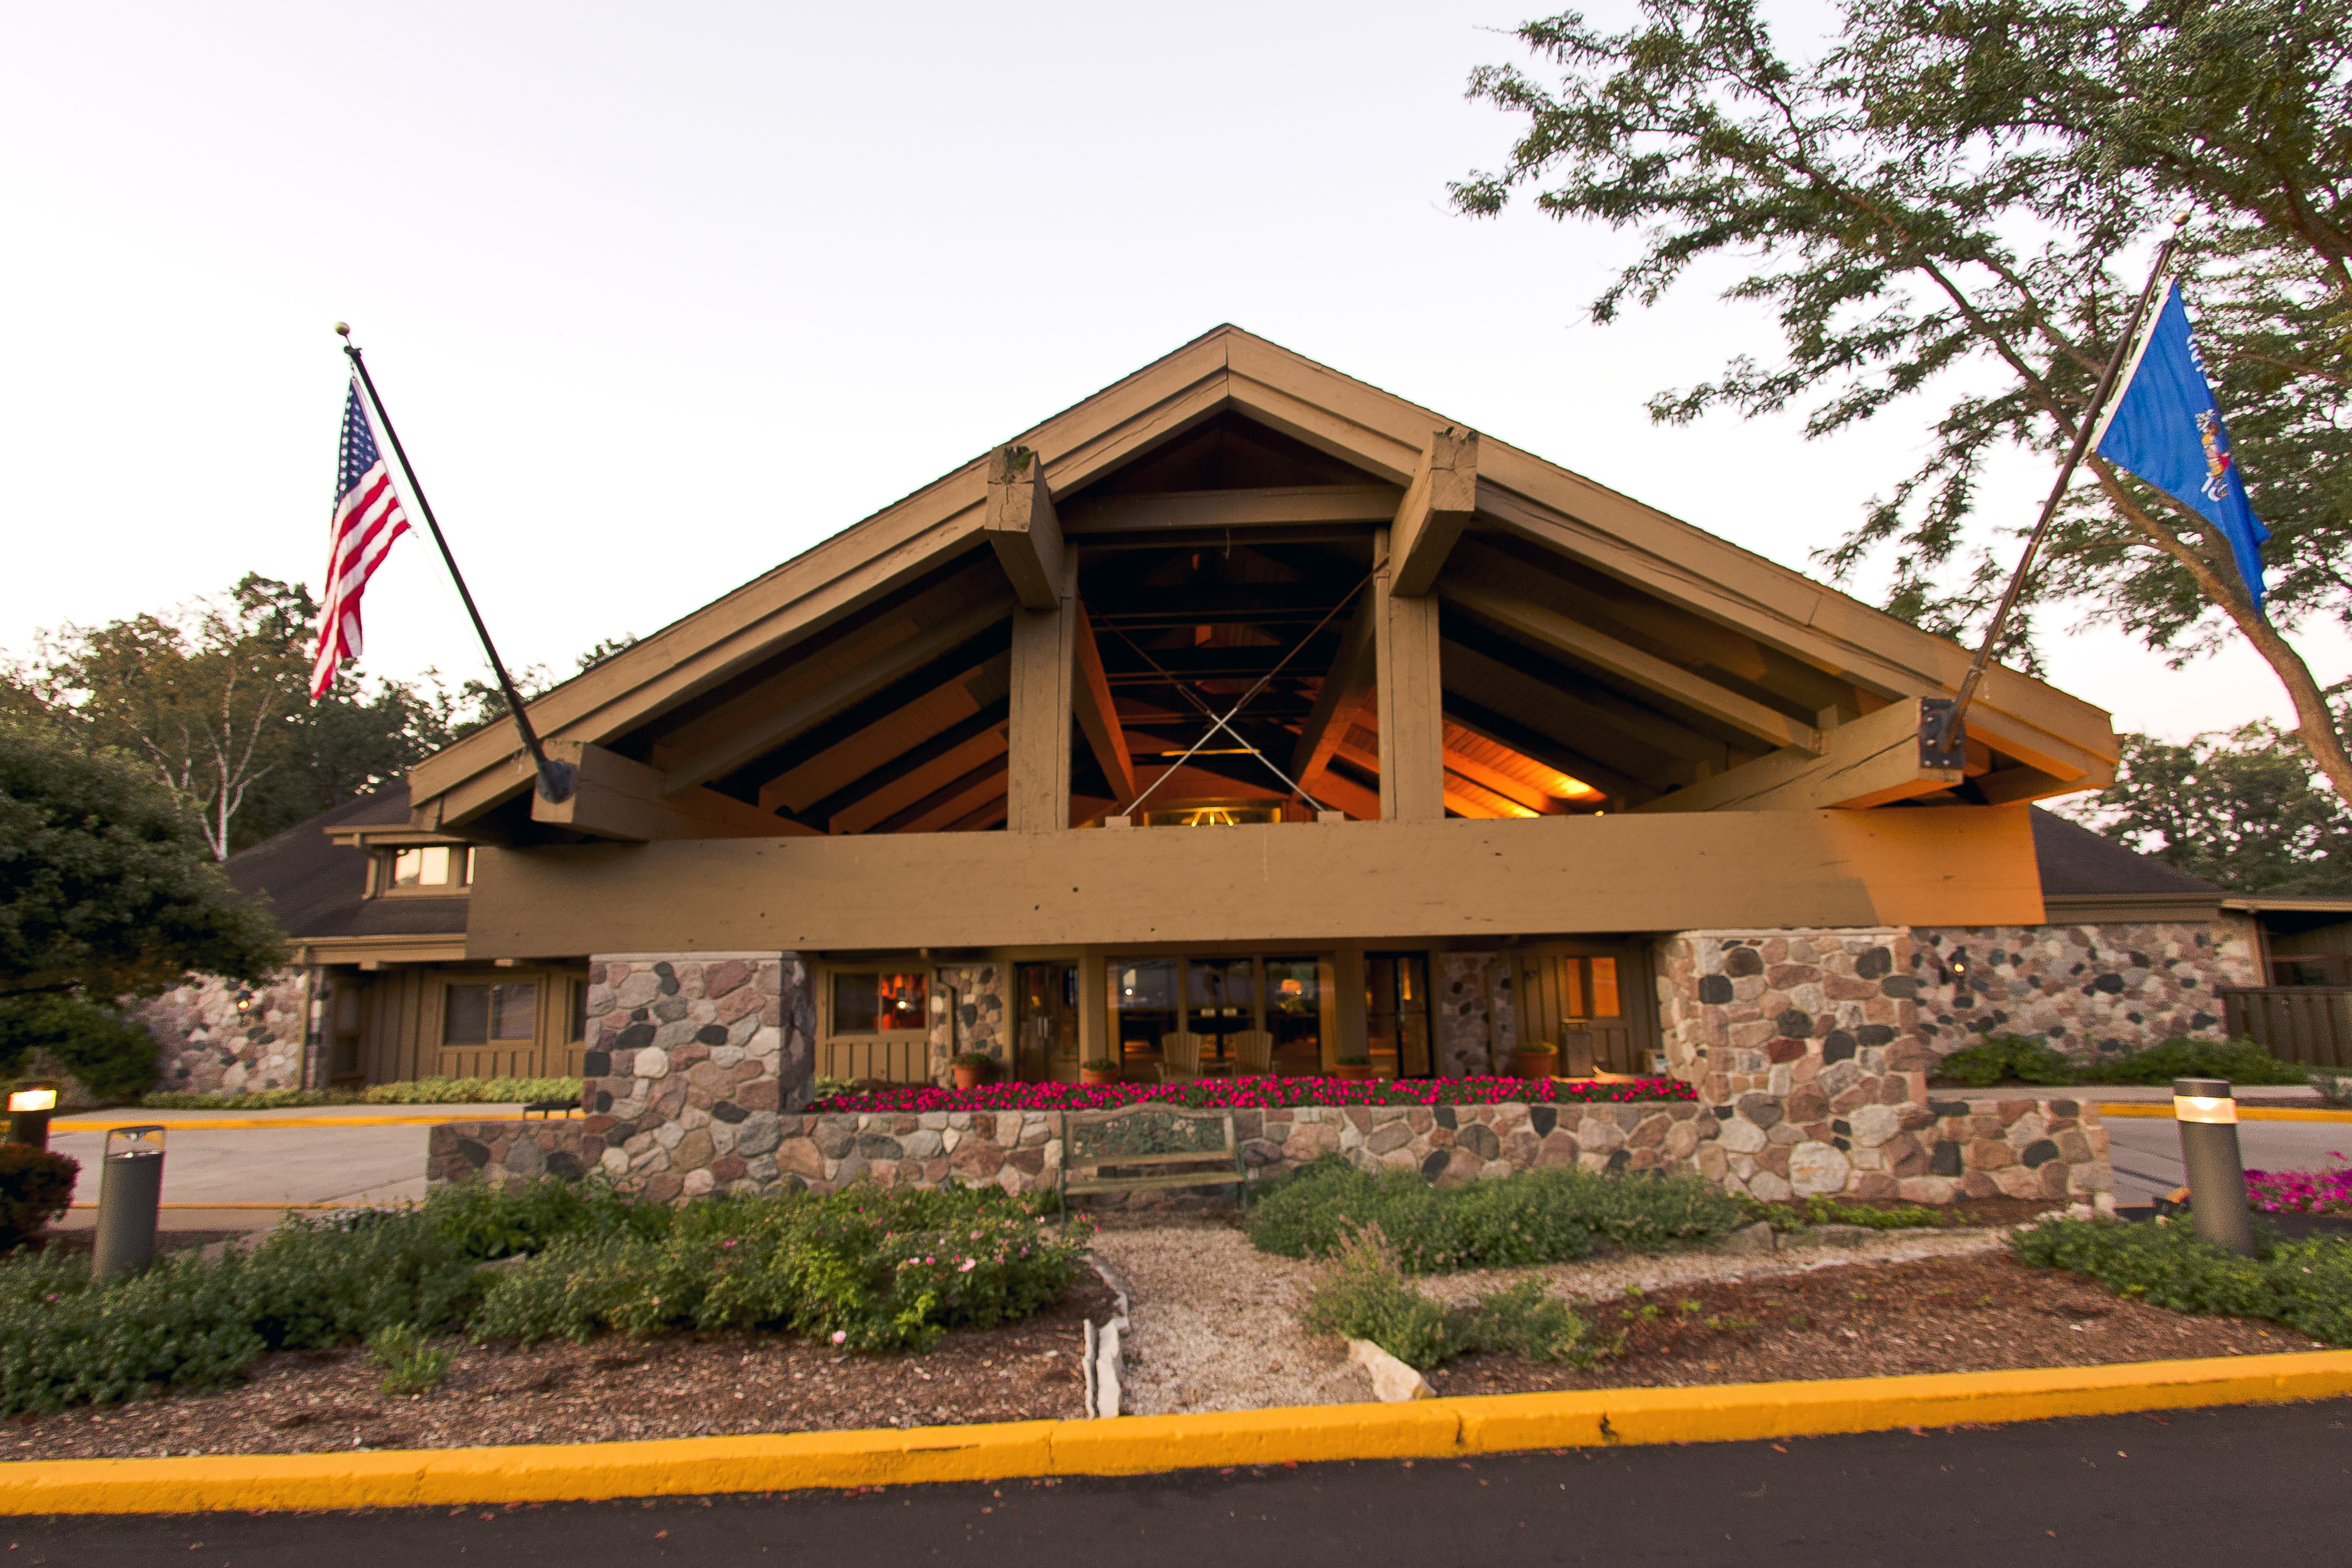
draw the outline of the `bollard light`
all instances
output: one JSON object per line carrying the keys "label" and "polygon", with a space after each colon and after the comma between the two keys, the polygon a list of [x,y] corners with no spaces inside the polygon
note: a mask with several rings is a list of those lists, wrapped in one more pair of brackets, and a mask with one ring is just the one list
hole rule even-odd
{"label": "bollard light", "polygon": [[140,1273],[152,1264],[155,1252],[164,1151],[164,1128],[159,1124],[110,1128],[107,1132],[103,1156],[93,1278],[101,1282]]}
{"label": "bollard light", "polygon": [[58,1091],[53,1082],[41,1079],[19,1080],[12,1089],[8,1100],[9,1120],[8,1142],[47,1150],[51,1118],[57,1104]]}
{"label": "bollard light", "polygon": [[2199,1237],[2242,1255],[2252,1256],[2253,1248],[2232,1085],[2224,1079],[2180,1079],[2174,1081],[2176,1120],[2189,1183],[2191,1218]]}

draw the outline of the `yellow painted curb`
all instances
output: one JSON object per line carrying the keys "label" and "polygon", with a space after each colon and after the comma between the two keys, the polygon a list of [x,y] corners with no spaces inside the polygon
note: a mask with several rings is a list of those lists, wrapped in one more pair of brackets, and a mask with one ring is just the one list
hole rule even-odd
{"label": "yellow painted curb", "polygon": [[[2235,1111],[2239,1120],[2324,1122],[2352,1122],[2352,1110],[2335,1110],[2314,1108],[2242,1106]],[[2168,1102],[2106,1102],[2098,1107],[2104,1118],[2174,1119],[2175,1111]]]}
{"label": "yellow painted curb", "polygon": [[[196,1120],[66,1121],[54,1123],[49,1130],[52,1134],[103,1132],[111,1129],[133,1126],[161,1126],[169,1131],[199,1131],[270,1129],[306,1129],[399,1125],[430,1125],[491,1121],[508,1121],[518,1118],[490,1116],[477,1112],[463,1114],[391,1114],[361,1116],[288,1118],[215,1118]],[[580,1114],[576,1111],[550,1116],[551,1121],[574,1120]]]}
{"label": "yellow painted curb", "polygon": [[2317,1352],[2069,1368],[1682,1388],[1633,1388],[1174,1415],[590,1444],[365,1453],[0,1463],[0,1515],[395,1507],[705,1494],[1062,1476],[1139,1474],[1196,1468],[1451,1456],[1601,1445],[1728,1441],[2339,1396],[2352,1392],[2352,1352]]}

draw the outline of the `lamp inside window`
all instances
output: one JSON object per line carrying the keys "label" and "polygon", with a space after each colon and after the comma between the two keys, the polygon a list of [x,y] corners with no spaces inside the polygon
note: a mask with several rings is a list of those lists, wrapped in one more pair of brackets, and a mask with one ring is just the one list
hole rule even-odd
{"label": "lamp inside window", "polygon": [[834,978],[834,1032],[839,1035],[928,1031],[929,1026],[927,974],[919,972],[836,973]]}

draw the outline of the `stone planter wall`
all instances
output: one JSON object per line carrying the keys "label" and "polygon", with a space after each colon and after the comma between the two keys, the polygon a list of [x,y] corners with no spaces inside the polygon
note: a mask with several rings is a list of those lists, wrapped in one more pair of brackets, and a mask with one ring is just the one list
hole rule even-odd
{"label": "stone planter wall", "polygon": [[599,955],[590,961],[582,1147],[608,1173],[663,1199],[723,1190],[770,1191],[779,1180],[774,1156],[785,1117],[808,1102],[813,1088],[814,1016],[805,969],[793,953],[752,952],[658,955]]}
{"label": "stone planter wall", "polygon": [[276,972],[258,986],[211,978],[175,988],[138,1006],[134,1015],[157,1039],[160,1088],[179,1092],[223,1094],[304,1088],[313,1013],[307,970],[288,969]]}
{"label": "stone planter wall", "polygon": [[[2110,1189],[2105,1137],[2094,1108],[2065,1100],[2005,1100],[1979,1096],[1889,1110],[1875,1106],[1849,1120],[1841,1144],[1772,1140],[1773,1121],[1754,1151],[1732,1149],[1751,1121],[1685,1101],[1617,1105],[1296,1108],[1234,1111],[1245,1162],[1263,1174],[1279,1173],[1334,1152],[1369,1171],[1412,1169],[1441,1187],[1533,1169],[1578,1167],[1604,1173],[1701,1172],[1727,1188],[1768,1197],[1820,1192],[1945,1203],[1960,1196],[2082,1197]],[[728,1181],[695,1181],[675,1165],[635,1176],[628,1136],[607,1117],[568,1121],[448,1123],[430,1130],[429,1183],[478,1180],[504,1184],[555,1175],[570,1179],[600,1166],[662,1198],[729,1188],[831,1191],[862,1179],[887,1186],[996,1185],[1016,1194],[1054,1189],[1062,1162],[1059,1114],[1049,1110],[782,1115],[773,1152]],[[1848,1182],[1817,1150],[1844,1147],[1874,1159],[1862,1184]],[[1134,1205],[1175,1203],[1169,1193],[1133,1194]],[[1752,1174],[1734,1175],[1735,1156]]]}
{"label": "stone planter wall", "polygon": [[2116,1053],[2181,1036],[2219,1039],[2226,1034],[2218,987],[2263,984],[2254,924],[2250,916],[2226,914],[2215,921],[1914,930],[1910,963],[1919,1001],[1918,1034],[1937,1057],[1974,1043],[1987,1034],[2011,1033],[2045,1038],[2053,1047],[2079,1056]]}

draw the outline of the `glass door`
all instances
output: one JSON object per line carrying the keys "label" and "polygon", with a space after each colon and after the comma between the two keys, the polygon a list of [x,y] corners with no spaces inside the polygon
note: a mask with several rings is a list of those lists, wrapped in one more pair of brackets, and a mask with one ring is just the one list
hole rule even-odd
{"label": "glass door", "polygon": [[1524,1043],[1554,1043],[1560,1052],[1560,1073],[1574,1078],[1594,1073],[1636,1074],[1646,1070],[1646,1054],[1653,1046],[1654,1016],[1627,1013],[1625,1003],[1643,973],[1638,953],[1629,950],[1615,952],[1528,950],[1517,962],[1517,1038]]}
{"label": "glass door", "polygon": [[1414,953],[1367,953],[1367,1018],[1370,1052],[1376,1072],[1384,1077],[1424,1077],[1433,1072],[1425,954]]}
{"label": "glass door", "polygon": [[1031,963],[1019,966],[1016,1002],[1014,1068],[1018,1078],[1025,1081],[1076,1080],[1078,1066],[1078,967],[1071,963]]}
{"label": "glass door", "polygon": [[1265,961],[1265,1026],[1273,1037],[1273,1070],[1281,1075],[1306,1076],[1322,1074],[1326,1006],[1325,965],[1313,957],[1269,958]]}
{"label": "glass door", "polygon": [[1201,1037],[1201,1058],[1203,1071],[1230,1071],[1234,1057],[1230,1036],[1256,1027],[1255,961],[1245,959],[1194,959],[1185,961],[1186,1028]]}
{"label": "glass door", "polygon": [[1179,961],[1171,958],[1113,959],[1108,965],[1114,1042],[1126,1077],[1146,1082],[1156,1077],[1162,1058],[1161,1038],[1179,1027]]}

